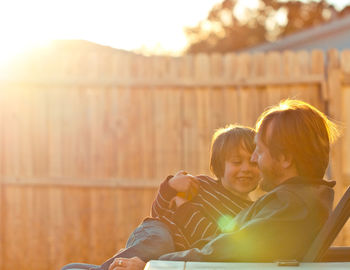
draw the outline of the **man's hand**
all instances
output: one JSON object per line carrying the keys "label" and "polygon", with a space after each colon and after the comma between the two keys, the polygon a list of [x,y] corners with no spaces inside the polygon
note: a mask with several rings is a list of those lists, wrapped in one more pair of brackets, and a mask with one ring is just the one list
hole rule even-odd
{"label": "man's hand", "polygon": [[190,200],[195,196],[197,195],[199,186],[199,181],[193,176],[183,171],[179,171],[168,182],[170,186],[178,192],[178,196],[182,197],[188,200]]}
{"label": "man's hand", "polygon": [[121,270],[119,269],[126,270],[141,270],[145,268],[146,263],[139,258],[137,257],[134,257],[130,258],[116,258],[109,267],[108,270]]}

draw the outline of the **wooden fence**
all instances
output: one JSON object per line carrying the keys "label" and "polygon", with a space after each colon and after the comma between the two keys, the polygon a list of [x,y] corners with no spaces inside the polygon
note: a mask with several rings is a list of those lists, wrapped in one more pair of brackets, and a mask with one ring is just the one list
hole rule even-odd
{"label": "wooden fence", "polygon": [[[350,51],[336,52],[307,51],[260,54],[194,55],[177,58],[163,57],[144,57],[122,52],[62,51],[47,48],[4,69],[0,77],[0,270],[19,269],[57,269],[69,262],[86,262],[98,264],[123,247],[128,235],[148,213],[158,185],[169,174],[184,169],[194,174],[209,173],[208,166],[209,147],[211,136],[216,129],[230,123],[238,123],[253,126],[258,116],[266,107],[277,103],[284,98],[297,98],[310,102],[346,127],[350,127]],[[337,181],[336,194],[337,201],[349,183],[350,169],[349,165],[350,135],[344,127],[344,136],[334,145],[330,174]],[[337,239],[337,244],[350,244],[350,224]]]}

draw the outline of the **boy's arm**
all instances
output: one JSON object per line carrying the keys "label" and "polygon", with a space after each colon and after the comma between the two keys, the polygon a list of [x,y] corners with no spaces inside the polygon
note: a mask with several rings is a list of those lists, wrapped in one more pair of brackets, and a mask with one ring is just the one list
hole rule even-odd
{"label": "boy's arm", "polygon": [[183,171],[179,171],[173,176],[168,176],[165,181],[161,184],[156,198],[152,205],[152,209],[151,213],[152,217],[161,217],[165,215],[167,216],[171,213],[173,213],[172,207],[174,203],[174,200],[177,195],[181,194],[181,196],[185,196],[187,200],[192,197],[196,195],[198,190],[199,184],[197,179],[191,175]]}
{"label": "boy's arm", "polygon": [[156,197],[152,205],[151,212],[151,216],[154,217],[158,217],[167,216],[171,215],[173,211],[170,210],[170,203],[172,199],[176,196],[177,192],[175,189],[171,188],[168,182],[174,176],[170,175],[161,183]]}
{"label": "boy's arm", "polygon": [[218,226],[215,221],[214,221],[206,215],[201,207],[193,204],[190,200],[177,208],[174,213],[173,218],[175,224],[179,227],[186,238],[192,244],[200,240],[218,235],[220,232]]}

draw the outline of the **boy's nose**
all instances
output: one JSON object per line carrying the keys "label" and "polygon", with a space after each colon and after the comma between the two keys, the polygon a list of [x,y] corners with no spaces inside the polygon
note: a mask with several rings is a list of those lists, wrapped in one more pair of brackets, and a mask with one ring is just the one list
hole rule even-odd
{"label": "boy's nose", "polygon": [[244,171],[248,171],[252,169],[252,166],[250,161],[246,161],[248,162],[243,162],[241,166],[241,170]]}

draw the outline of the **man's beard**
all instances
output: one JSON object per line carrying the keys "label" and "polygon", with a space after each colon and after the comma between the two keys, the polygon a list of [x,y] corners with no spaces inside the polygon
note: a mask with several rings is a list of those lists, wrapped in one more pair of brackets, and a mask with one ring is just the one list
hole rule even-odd
{"label": "man's beard", "polygon": [[264,168],[260,169],[261,171],[262,179],[260,183],[260,188],[265,191],[267,192],[273,190],[280,182],[281,177],[282,175],[281,168],[278,166],[273,166],[270,168]]}
{"label": "man's beard", "polygon": [[260,188],[264,191],[268,192],[272,190],[276,187],[276,185],[273,180],[269,179],[268,179],[265,175],[260,183]]}

